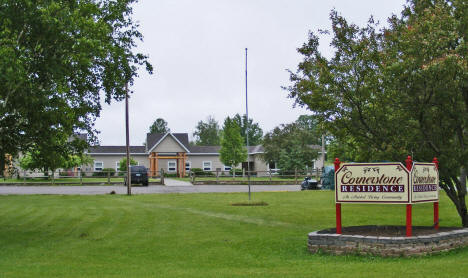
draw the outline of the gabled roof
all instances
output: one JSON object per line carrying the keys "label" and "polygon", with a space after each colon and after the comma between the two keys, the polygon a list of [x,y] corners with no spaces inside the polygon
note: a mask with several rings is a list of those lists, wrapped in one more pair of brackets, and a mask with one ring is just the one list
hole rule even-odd
{"label": "gabled roof", "polygon": [[171,136],[182,148],[188,152],[190,152],[189,147],[188,133],[168,133],[164,134],[158,133],[148,133],[147,136],[147,148],[148,152],[150,152],[160,144],[167,136]]}
{"label": "gabled roof", "polygon": [[[89,148],[88,153],[95,154],[125,154],[126,152],[126,146],[93,146]],[[144,154],[146,153],[145,148],[145,146],[130,146],[130,153],[135,154]]]}
{"label": "gabled roof", "polygon": [[248,154],[263,153],[264,153],[264,149],[262,145],[256,145],[254,146],[249,146],[248,152],[250,153]]}

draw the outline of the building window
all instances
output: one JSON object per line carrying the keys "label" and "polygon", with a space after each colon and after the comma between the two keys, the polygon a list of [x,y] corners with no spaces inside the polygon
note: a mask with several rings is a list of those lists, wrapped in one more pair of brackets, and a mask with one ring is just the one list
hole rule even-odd
{"label": "building window", "polygon": [[273,169],[271,170],[276,169],[277,169],[276,166],[276,162],[270,162],[269,165],[269,169]]}
{"label": "building window", "polygon": [[210,161],[203,161],[203,171],[211,171],[212,169],[212,162]]}
{"label": "building window", "polygon": [[118,173],[120,166],[120,161],[117,161],[115,167],[115,169]]}
{"label": "building window", "polygon": [[224,171],[230,171],[231,170],[231,166],[228,166],[224,165]]}
{"label": "building window", "polygon": [[94,164],[94,171],[102,171],[103,167],[104,167],[104,163],[101,161],[95,161]]}
{"label": "building window", "polygon": [[186,161],[185,164],[185,169],[186,171],[190,171],[191,169],[191,162],[190,161]]}
{"label": "building window", "polygon": [[176,162],[174,161],[168,161],[168,172],[176,172]]}

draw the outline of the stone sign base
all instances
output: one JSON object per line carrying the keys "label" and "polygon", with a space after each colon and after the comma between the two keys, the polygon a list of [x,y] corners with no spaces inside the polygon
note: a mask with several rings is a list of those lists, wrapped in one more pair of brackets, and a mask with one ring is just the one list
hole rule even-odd
{"label": "stone sign base", "polygon": [[[336,255],[347,254],[374,255],[386,257],[405,256],[420,256],[442,252],[466,246],[468,246],[468,228],[457,228],[449,229],[445,228],[443,231],[425,235],[420,235],[411,237],[399,236],[380,236],[346,235],[346,231],[367,229],[374,230],[380,226],[360,226],[358,227],[348,227],[343,229],[343,234],[336,234],[334,229],[311,232],[308,236],[308,248],[310,252],[315,253],[320,251]],[[423,227],[412,227],[414,231]]]}

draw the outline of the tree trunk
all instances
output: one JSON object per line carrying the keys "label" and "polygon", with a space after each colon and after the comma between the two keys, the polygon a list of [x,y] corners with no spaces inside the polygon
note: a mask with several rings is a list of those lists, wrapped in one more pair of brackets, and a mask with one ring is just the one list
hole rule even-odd
{"label": "tree trunk", "polygon": [[468,227],[468,217],[467,208],[465,200],[466,192],[466,171],[462,168],[460,172],[460,179],[454,176],[450,177],[449,179],[441,178],[441,186],[447,194],[447,195],[455,205],[458,213],[461,219],[462,225],[464,227]]}

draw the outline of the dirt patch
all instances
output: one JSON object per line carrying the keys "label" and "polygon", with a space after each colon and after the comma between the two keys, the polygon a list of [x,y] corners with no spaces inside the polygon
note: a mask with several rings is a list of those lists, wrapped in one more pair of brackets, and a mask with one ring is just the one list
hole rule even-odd
{"label": "dirt patch", "polygon": [[[396,237],[402,237],[406,236],[406,226],[355,226],[351,227],[342,227],[342,235],[350,235],[373,236]],[[441,232],[446,232],[463,229],[459,227],[441,227],[437,230],[431,226],[412,226],[412,236],[419,236],[435,234]],[[328,229],[317,232],[320,234],[336,233],[336,229]]]}

